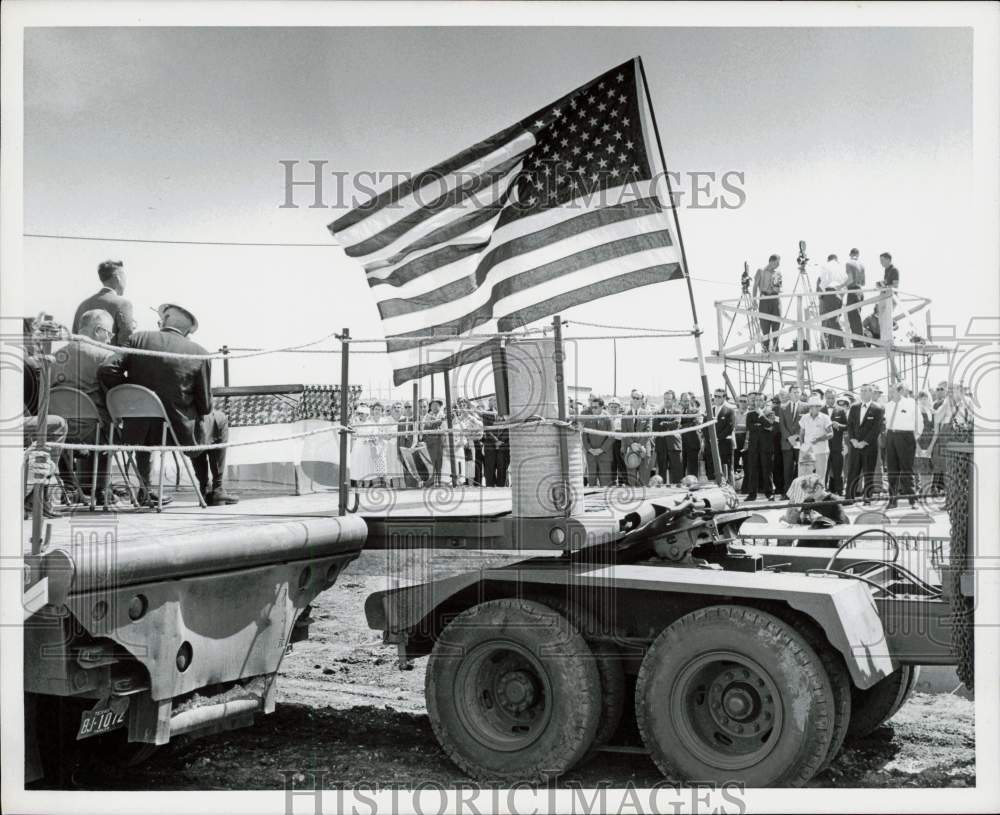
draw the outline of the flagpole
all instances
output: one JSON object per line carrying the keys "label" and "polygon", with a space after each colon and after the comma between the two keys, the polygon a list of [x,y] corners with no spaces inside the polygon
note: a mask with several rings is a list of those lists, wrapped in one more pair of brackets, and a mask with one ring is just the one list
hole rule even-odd
{"label": "flagpole", "polygon": [[[671,210],[673,214],[685,279],[689,295],[693,324],[693,331],[706,413],[711,407],[711,399],[701,339],[702,330],[699,326],[696,307],[679,220],[674,202],[670,180],[657,122],[642,58],[637,56],[638,64],[655,136],[667,187]],[[722,485],[724,478],[718,444],[717,433],[713,426],[707,434],[718,485]]]}

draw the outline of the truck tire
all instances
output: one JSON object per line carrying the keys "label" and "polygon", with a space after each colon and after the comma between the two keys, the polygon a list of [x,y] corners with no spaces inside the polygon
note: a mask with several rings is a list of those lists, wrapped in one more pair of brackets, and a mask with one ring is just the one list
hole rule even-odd
{"label": "truck tire", "polygon": [[819,628],[810,623],[803,624],[801,620],[796,621],[784,615],[782,618],[804,636],[810,646],[820,658],[831,684],[834,694],[835,703],[834,726],[830,746],[826,758],[817,773],[824,771],[831,765],[840,751],[847,736],[851,717],[852,692],[854,687],[842,655],[831,646]]}
{"label": "truck tire", "polygon": [[683,781],[736,781],[751,787],[800,786],[813,777],[827,757],[835,728],[836,696],[821,659],[800,634],[774,614],[739,605],[721,605],[699,609],[675,621],[658,636],[642,661],[636,691],[636,710],[640,733],[656,764],[668,779]]}
{"label": "truck tire", "polygon": [[576,606],[571,607],[568,602],[560,598],[544,598],[541,602],[561,614],[580,632],[588,643],[597,666],[600,682],[600,716],[596,734],[588,752],[582,760],[590,758],[597,748],[609,742],[619,728],[627,700],[627,685],[620,651],[615,644],[607,641],[590,642],[590,633],[602,630],[594,614]]}
{"label": "truck tire", "polygon": [[919,675],[919,666],[902,665],[899,669],[866,690],[852,688],[852,711],[850,724],[848,730],[848,737],[852,739],[864,738],[893,716],[905,702],[913,690]]}
{"label": "truck tire", "polygon": [[439,743],[455,764],[472,777],[483,782],[543,782],[561,775],[577,763],[593,743],[600,717],[601,687],[597,665],[584,639],[564,617],[541,603],[514,599],[501,599],[480,604],[459,614],[439,635],[430,655],[426,675],[425,694],[430,721]]}

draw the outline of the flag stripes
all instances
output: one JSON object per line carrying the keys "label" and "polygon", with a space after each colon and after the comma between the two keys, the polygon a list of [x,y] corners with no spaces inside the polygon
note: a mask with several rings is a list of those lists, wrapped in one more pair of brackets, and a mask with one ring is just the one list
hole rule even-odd
{"label": "flag stripes", "polygon": [[386,191],[334,221],[329,229],[348,254],[363,265],[383,323],[395,384],[489,356],[496,342],[466,335],[507,331],[594,299],[684,276],[672,233],[670,202],[658,195],[645,122],[646,106],[636,59],[606,73],[535,114]]}

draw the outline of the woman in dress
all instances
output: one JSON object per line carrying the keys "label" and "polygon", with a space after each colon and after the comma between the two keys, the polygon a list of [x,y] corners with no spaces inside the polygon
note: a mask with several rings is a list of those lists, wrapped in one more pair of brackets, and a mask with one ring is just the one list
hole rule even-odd
{"label": "woman in dress", "polygon": [[353,432],[350,437],[351,441],[350,462],[350,473],[352,484],[356,486],[366,486],[371,477],[372,470],[371,449],[369,439],[372,430],[370,426],[370,408],[364,403],[358,405],[350,422]]}
{"label": "woman in dress", "polygon": [[457,473],[457,484],[472,484],[471,475],[474,471],[475,457],[475,442],[483,437],[483,427],[482,422],[472,410],[468,399],[462,397],[457,400],[457,407],[454,425],[455,458]]}
{"label": "woman in dress", "polygon": [[[397,442],[397,437],[393,435],[386,438],[386,454],[387,484],[391,487],[404,487],[403,470]],[[382,423],[386,425],[385,433],[396,433],[403,416],[403,403],[397,401],[392,404],[388,414],[382,418]]]}
{"label": "woman in dress", "polygon": [[[383,416],[383,407],[381,403],[375,402],[371,405],[370,434],[365,436],[370,448],[369,455],[371,464],[370,479],[373,485],[383,486],[387,484],[388,471],[387,466],[387,456],[388,442],[391,437],[389,433],[394,431],[395,423],[391,418]],[[387,419],[394,426],[390,429]]]}

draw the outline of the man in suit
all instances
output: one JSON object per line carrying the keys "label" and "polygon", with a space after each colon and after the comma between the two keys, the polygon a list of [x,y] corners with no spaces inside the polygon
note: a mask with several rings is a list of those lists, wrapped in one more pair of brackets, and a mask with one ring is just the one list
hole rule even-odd
{"label": "man in suit", "polygon": [[[94,404],[100,416],[99,420],[68,419],[67,442],[73,444],[92,444],[99,428],[102,442],[106,440],[110,420],[105,404],[105,391],[98,378],[99,368],[114,352],[77,340],[72,340],[57,352],[51,370],[51,386],[74,388],[86,394]],[[87,452],[81,455],[88,463],[81,480],[77,478],[74,466],[74,454],[65,450],[60,458],[60,470],[66,482],[83,502],[89,502],[89,491],[93,483],[94,466],[97,466],[96,501],[105,506],[114,505],[113,496],[107,496],[109,462],[108,453]],[[107,344],[114,328],[113,319],[109,313],[101,309],[93,309],[82,314],[78,333],[99,342]]]}
{"label": "man in suit", "polygon": [[875,470],[878,447],[878,439],[884,419],[884,410],[873,399],[873,387],[869,384],[864,384],[860,390],[861,401],[851,407],[848,413],[847,432],[850,453],[847,489],[847,497],[853,498],[857,496],[863,479],[863,504],[868,504],[870,495],[875,483]]}
{"label": "man in suit", "polygon": [[509,443],[509,433],[507,429],[499,429],[494,426],[507,422],[507,417],[498,413],[496,398],[489,398],[488,409],[481,414],[484,430],[484,458],[485,480],[486,486],[493,487],[506,487],[510,458]]}
{"label": "man in suit", "polygon": [[[612,459],[611,485],[624,483],[626,476],[625,467],[623,459],[623,443],[621,439],[614,437],[611,449]],[[607,410],[611,432],[622,432],[623,415],[621,402],[617,397],[613,396],[607,400]]]}
{"label": "man in suit", "polygon": [[582,415],[595,417],[582,422],[582,435],[589,486],[611,486],[613,477],[612,454],[614,438],[589,431],[610,432],[612,423],[604,412],[605,403],[601,397],[593,394],[589,398],[588,407],[583,410]]}
{"label": "man in suit", "polygon": [[744,477],[746,485],[747,501],[757,500],[759,490],[762,489],[769,501],[773,500],[774,487],[772,481],[773,451],[772,432],[775,419],[772,402],[761,394],[751,393],[749,397],[749,408],[746,418],[746,437],[744,447]]}
{"label": "man in suit", "polygon": [[127,345],[129,338],[136,327],[132,303],[124,297],[125,283],[125,273],[122,261],[107,260],[98,265],[98,274],[103,286],[97,293],[86,299],[78,306],[74,318],[72,328],[73,333],[80,333],[83,315],[87,312],[97,309],[103,310],[110,314],[113,322],[113,327],[109,342],[113,345],[123,347]]}
{"label": "man in suit", "polygon": [[[127,383],[143,386],[155,392],[162,403],[180,446],[221,443],[228,441],[228,425],[221,411],[214,411],[211,394],[211,360],[151,356],[131,354],[125,350],[111,356],[97,371],[101,383],[108,389]],[[159,331],[141,331],[131,335],[126,348],[206,356],[207,351],[188,337],[199,325],[192,312],[179,305],[168,303],[158,307],[160,327]],[[222,482],[225,470],[225,448],[189,453],[201,491],[209,505],[231,504],[239,500],[224,489]],[[158,420],[132,419],[124,423],[123,435],[125,444],[157,445],[161,443],[161,426]],[[141,503],[156,504],[157,497],[150,489],[150,453],[137,452],[135,456],[138,471],[144,485],[140,492]]]}
{"label": "man in suit", "polygon": [[[424,438],[431,463],[431,483],[440,485],[443,463],[443,455],[445,447],[445,433],[428,433]],[[445,416],[442,410],[443,406],[443,400],[433,397],[428,404],[428,412],[422,423],[422,429],[426,431],[436,431],[446,429]]]}
{"label": "man in suit", "polygon": [[781,445],[782,438],[779,419],[782,406],[787,403],[787,389],[782,389],[779,394],[769,398],[764,397],[770,404],[770,411],[772,419],[771,430],[772,453],[771,460],[771,475],[776,495],[784,495],[786,490],[783,471],[783,453]]}
{"label": "man in suit", "polygon": [[[684,475],[682,452],[682,437],[676,435],[672,436],[659,436],[654,439],[657,472],[666,484],[674,485],[679,484]],[[663,404],[658,413],[662,415],[653,418],[651,429],[655,432],[674,431],[680,428],[679,409],[676,400],[676,393],[672,390],[666,390],[663,395]]]}
{"label": "man in suit", "polygon": [[[702,447],[701,432],[691,431],[682,434],[682,458],[685,475],[699,476],[699,459]],[[680,413],[685,414],[689,417],[681,419],[681,428],[688,428],[696,426],[702,422],[702,417],[694,403],[693,396],[690,392],[683,392],[680,398]]]}
{"label": "man in suit", "polygon": [[646,415],[647,411],[644,394],[636,388],[631,391],[631,405],[622,418],[622,433],[631,434],[622,440],[621,448],[626,470],[628,484],[632,486],[648,486],[651,474],[651,439],[647,434],[651,431],[652,425],[651,418]]}
{"label": "man in suit", "polygon": [[[714,428],[717,438],[723,478],[727,482],[733,485],[732,471],[733,449],[733,437],[735,426],[735,414],[732,407],[727,403],[724,389],[718,387],[713,394],[712,415],[716,422]],[[706,474],[709,480],[715,480],[714,464],[709,447],[706,456]]]}
{"label": "man in suit", "polygon": [[788,387],[788,400],[781,406],[779,416],[779,424],[781,435],[781,444],[783,480],[785,492],[782,496],[782,500],[787,500],[787,491],[792,482],[797,475],[798,461],[798,452],[800,436],[799,418],[809,410],[800,400],[800,388],[796,383]]}
{"label": "man in suit", "polygon": [[[859,250],[854,248],[850,250],[849,259],[845,265],[845,271],[847,275],[847,287],[846,306],[861,302],[863,295],[857,293],[865,288],[865,268],[859,257]],[[847,312],[848,320],[851,334],[863,336],[862,319],[860,309],[854,309]],[[865,347],[867,343],[862,339],[855,338],[851,340],[854,347]]]}
{"label": "man in suit", "polygon": [[830,417],[833,430],[833,434],[829,442],[829,453],[826,488],[832,493],[839,495],[843,495],[844,454],[843,456],[844,432],[847,426],[847,414],[850,401],[846,396],[838,397],[833,389],[827,389],[824,394],[825,404],[821,411]]}
{"label": "man in suit", "polygon": [[404,434],[396,437],[397,454],[403,467],[404,487],[412,489],[420,485],[420,480],[417,474],[414,458],[414,449],[419,439],[416,429],[416,425],[413,415],[413,404],[407,400],[402,407],[402,414],[397,424],[397,433]]}

